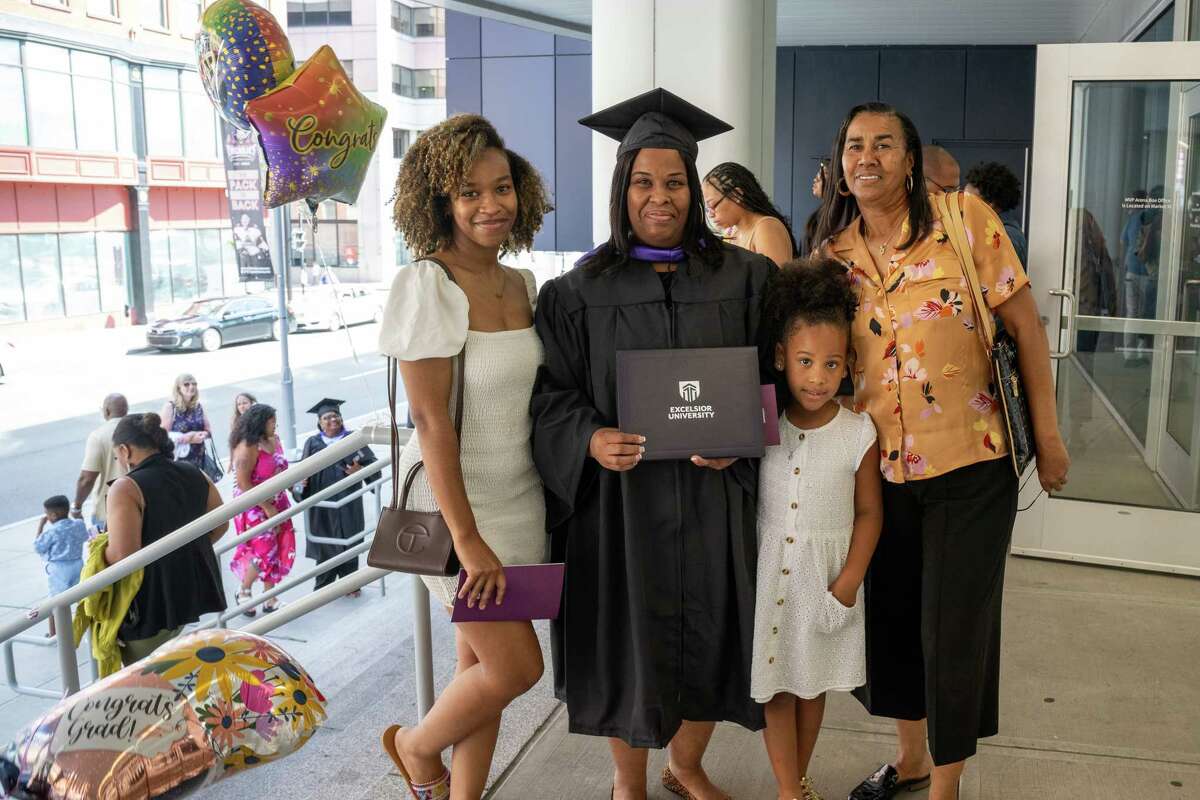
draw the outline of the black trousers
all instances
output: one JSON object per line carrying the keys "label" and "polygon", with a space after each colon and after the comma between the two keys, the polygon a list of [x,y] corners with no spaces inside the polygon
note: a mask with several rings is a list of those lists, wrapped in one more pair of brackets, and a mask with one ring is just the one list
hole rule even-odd
{"label": "black trousers", "polygon": [[314,591],[330,584],[343,577],[353,574],[359,568],[359,559],[356,557],[319,575],[315,579]]}
{"label": "black trousers", "polygon": [[883,530],[865,581],[867,683],[854,693],[872,715],[908,720],[928,719],[929,746],[935,765],[951,764],[976,754],[976,739],[997,734],[1003,578],[1017,507],[1018,483],[1007,457],[967,466],[933,478],[901,484],[883,484]]}

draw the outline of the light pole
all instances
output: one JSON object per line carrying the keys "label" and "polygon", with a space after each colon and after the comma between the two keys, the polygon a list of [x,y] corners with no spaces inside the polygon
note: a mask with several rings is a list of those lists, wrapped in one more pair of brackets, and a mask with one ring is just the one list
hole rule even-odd
{"label": "light pole", "polygon": [[286,277],[290,262],[289,241],[287,229],[287,205],[274,208],[272,226],[276,242],[277,260],[276,283],[279,320],[279,336],[281,363],[281,396],[278,421],[285,450],[291,455],[297,448],[293,380],[289,357],[289,318],[286,294]]}

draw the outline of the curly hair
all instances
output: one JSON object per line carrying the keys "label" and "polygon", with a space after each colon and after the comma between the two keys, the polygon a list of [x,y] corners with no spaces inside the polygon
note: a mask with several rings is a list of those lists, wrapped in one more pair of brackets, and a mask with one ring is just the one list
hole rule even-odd
{"label": "curly hair", "polygon": [[475,162],[486,149],[497,148],[506,154],[511,170],[517,202],[517,218],[500,252],[507,253],[532,248],[534,236],[541,227],[545,215],[553,210],[540,174],[528,161],[507,148],[493,125],[481,115],[457,114],[423,132],[407,151],[400,166],[392,199],[394,224],[414,254],[425,255],[450,246],[454,237],[454,226],[450,208],[452,198],[461,190]]}
{"label": "curly hair", "polygon": [[229,447],[231,452],[242,442],[256,445],[265,438],[268,422],[276,417],[276,412],[274,408],[266,404],[256,403],[249,408],[239,417],[230,434]]}
{"label": "curly hair", "polygon": [[762,340],[760,348],[764,358],[770,358],[778,345],[786,346],[787,339],[797,326],[827,324],[843,327],[848,333],[857,309],[857,297],[851,285],[845,267],[835,260],[821,255],[791,261],[771,276],[764,294],[761,321]]}
{"label": "curly hair", "polygon": [[1021,201],[1021,182],[1006,165],[993,161],[980,163],[971,168],[966,175],[965,182],[976,188],[984,201],[996,208],[999,213],[1004,213],[1018,206]]}

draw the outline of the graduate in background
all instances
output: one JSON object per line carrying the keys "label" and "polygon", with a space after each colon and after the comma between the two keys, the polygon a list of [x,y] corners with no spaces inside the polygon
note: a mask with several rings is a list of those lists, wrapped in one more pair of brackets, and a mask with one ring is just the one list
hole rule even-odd
{"label": "graduate in background", "polygon": [[[337,509],[313,507],[306,511],[306,536],[347,539],[361,532],[365,526],[363,502],[361,497]],[[377,460],[370,447],[364,447],[297,484],[293,491],[298,501],[314,495]],[[307,411],[318,416],[319,432],[305,442],[302,459],[306,459],[352,433],[344,427],[340,407],[346,401],[324,398]],[[315,589],[319,589],[355,572],[360,564],[356,557],[316,577]],[[306,541],[306,556],[319,564],[342,553],[346,546]],[[361,482],[349,486],[327,499],[335,502],[361,488]],[[357,590],[348,595],[356,598],[361,593]]]}
{"label": "graduate in background", "polygon": [[697,164],[697,141],[728,131],[731,126],[660,88],[582,119],[581,124],[620,141],[610,200],[610,238],[568,272],[543,286],[534,317],[546,354],[532,396],[534,460],[545,486],[553,561],[566,560],[566,581],[562,612],[552,624],[556,693],[567,705],[571,733],[609,737],[615,768],[614,800],[646,797],[647,748],[671,747],[662,783],[681,797],[722,797],[706,776],[700,762],[716,720],[730,720],[755,731],[763,726],[763,709],[749,697],[755,598],[757,460],[722,458],[641,462],[642,431],[617,430],[616,353],[623,349],[756,346],[762,289],[776,266],[768,258],[719,241],[707,228]]}

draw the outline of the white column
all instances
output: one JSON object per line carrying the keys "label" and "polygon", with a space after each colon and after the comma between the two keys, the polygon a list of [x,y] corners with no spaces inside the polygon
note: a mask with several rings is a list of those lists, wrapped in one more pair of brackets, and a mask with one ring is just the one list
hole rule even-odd
{"label": "white column", "polygon": [[[776,0],[592,0],[592,106],[595,111],[659,86],[668,90],[735,126],[733,131],[700,143],[698,165],[700,175],[722,161],[737,161],[752,170],[770,195],[772,188],[774,144]],[[593,232],[596,243],[607,239],[609,196],[617,142],[599,134],[593,134]]]}

